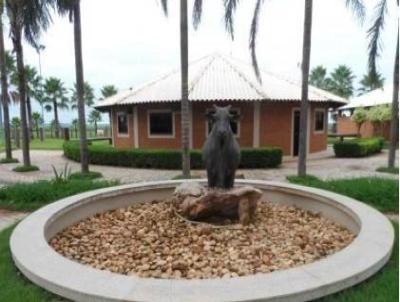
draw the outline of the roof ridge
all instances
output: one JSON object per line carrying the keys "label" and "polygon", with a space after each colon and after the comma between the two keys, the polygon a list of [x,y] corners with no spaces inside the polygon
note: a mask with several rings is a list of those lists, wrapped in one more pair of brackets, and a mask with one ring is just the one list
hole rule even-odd
{"label": "roof ridge", "polygon": [[206,66],[200,71],[198,76],[197,77],[193,79],[191,87],[188,89],[189,94],[188,92],[189,96],[190,94],[194,89],[196,85],[204,75],[206,71],[207,70],[208,70],[210,66],[215,60],[215,56],[213,55],[212,55],[210,60]]}
{"label": "roof ridge", "polygon": [[255,90],[257,94],[264,98],[268,98],[267,94],[264,92],[259,90],[245,75],[228,60],[222,56],[219,56],[224,62],[228,64],[228,66],[238,74],[249,86]]}

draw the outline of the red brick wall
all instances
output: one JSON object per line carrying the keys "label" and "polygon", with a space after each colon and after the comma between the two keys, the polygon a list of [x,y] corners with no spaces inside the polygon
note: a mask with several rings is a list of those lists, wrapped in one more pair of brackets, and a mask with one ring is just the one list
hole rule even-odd
{"label": "red brick wall", "polygon": [[113,143],[115,147],[123,149],[126,148],[133,148],[134,144],[133,123],[133,114],[128,114],[128,136],[124,136],[118,135],[117,118],[117,113],[121,111],[124,111],[126,109],[121,109],[115,108],[117,109],[112,110],[112,124],[113,122],[112,129],[113,127],[112,132]]}
{"label": "red brick wall", "polygon": [[292,114],[293,108],[298,107],[300,104],[288,103],[282,103],[276,102],[274,103],[262,103],[260,110],[260,147],[267,146],[273,146],[280,147],[283,151],[284,155],[291,155],[291,144],[292,122]]}
{"label": "red brick wall", "polygon": [[214,103],[208,102],[196,102],[192,103],[193,121],[193,148],[198,149],[202,148],[203,145],[206,138],[206,118],[205,116],[207,109],[212,109],[212,104],[216,104],[220,106],[226,106],[231,103],[233,109],[239,109],[241,114],[239,136],[237,139],[241,147],[253,147],[253,122],[254,108],[253,104],[241,102],[218,102]]}
{"label": "red brick wall", "polygon": [[[162,148],[179,149],[181,146],[181,131],[180,104],[144,104],[138,106],[138,116],[139,148]],[[299,103],[289,102],[281,103],[276,102],[272,103],[263,103],[260,107],[260,147],[267,146],[276,146],[282,148],[285,155],[291,155],[292,125],[292,116],[293,108],[299,108]],[[175,119],[175,134],[173,138],[150,138],[148,135],[148,116],[147,111],[154,109],[168,109],[173,110]],[[253,147],[254,104],[242,102],[217,102],[216,104],[223,106],[231,104],[233,108],[238,108],[241,114],[240,125],[240,132],[238,140],[241,147]],[[196,102],[192,103],[193,121],[193,148],[200,149],[203,145],[206,138],[206,121],[205,114],[207,109],[212,108],[212,102]],[[134,148],[133,127],[133,114],[128,114],[129,128],[129,137],[117,137],[117,128],[116,109],[113,113],[113,136],[115,148]],[[310,128],[311,132],[310,141],[310,152],[316,152],[326,149],[327,130],[327,123],[323,133],[314,133],[314,110],[315,106],[311,105]]]}
{"label": "red brick wall", "polygon": [[[174,104],[170,103],[168,104],[146,104],[138,106],[138,121],[139,143],[139,148],[155,148],[178,149],[181,147],[181,117],[180,112],[177,111],[181,108],[179,104]],[[158,109],[164,109],[173,111],[175,124],[174,125],[175,129],[174,138],[150,138],[148,134],[148,110],[156,110]]]}
{"label": "red brick wall", "polygon": [[[374,127],[371,122],[364,122],[360,129],[361,138],[362,137],[383,136],[388,141],[390,137],[390,122],[385,122],[381,127],[377,126]],[[350,117],[345,117],[339,116],[337,122],[337,134],[350,134],[357,133],[357,124],[352,121]]]}

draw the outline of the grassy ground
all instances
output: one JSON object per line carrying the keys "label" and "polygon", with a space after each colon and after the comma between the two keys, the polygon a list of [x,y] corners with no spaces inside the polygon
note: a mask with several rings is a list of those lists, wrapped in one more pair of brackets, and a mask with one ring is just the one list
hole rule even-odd
{"label": "grassy ground", "polygon": [[[380,272],[361,284],[317,301],[322,302],[397,302],[399,298],[398,289],[399,280],[398,225],[395,223],[396,235],[396,241],[394,245],[394,250],[388,263]],[[35,286],[22,276],[13,265],[9,249],[9,238],[14,226],[0,232],[0,301],[15,302],[47,302],[66,301]]]}
{"label": "grassy ground", "polygon": [[102,181],[93,181],[89,179],[84,179],[73,179],[66,181],[39,181],[31,184],[23,183],[13,185],[0,188],[0,208],[4,208],[12,210],[27,211],[31,211],[56,200],[72,195],[87,191],[109,186],[116,185],[118,182]]}
{"label": "grassy ground", "polygon": [[378,172],[393,174],[399,174],[399,169],[398,167],[388,168],[390,167],[386,167],[382,166],[384,167],[379,167],[375,170]]}
{"label": "grassy ground", "polygon": [[288,176],[287,178],[290,182],[302,185],[324,189],[348,196],[368,204],[384,212],[394,212],[398,213],[399,207],[399,185],[397,180],[371,177],[350,179],[334,180],[324,181],[317,178],[318,177],[310,176],[300,178],[296,176]]}

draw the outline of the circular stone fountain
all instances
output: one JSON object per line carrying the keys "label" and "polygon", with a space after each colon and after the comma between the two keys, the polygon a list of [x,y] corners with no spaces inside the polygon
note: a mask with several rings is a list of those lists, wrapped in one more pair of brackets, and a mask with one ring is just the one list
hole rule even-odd
{"label": "circular stone fountain", "polygon": [[166,181],[127,185],[97,190],[66,198],[42,208],[25,218],[15,229],[10,240],[11,253],[16,265],[28,279],[51,292],[75,301],[256,301],[306,301],[328,295],[359,283],[377,272],[389,259],[394,241],[393,227],[386,217],[371,207],[350,198],[322,190],[288,184],[251,180],[236,180],[236,186],[250,185],[262,190],[264,200],[284,205],[293,205],[308,211],[316,212],[353,232],[357,237],[343,250],[315,262],[288,269],[272,272],[225,279],[165,279],[143,278],[118,274],[92,268],[70,260],[57,253],[49,246],[48,241],[65,228],[95,214],[114,209],[126,207],[138,202],[148,202],[167,198],[182,181]]}

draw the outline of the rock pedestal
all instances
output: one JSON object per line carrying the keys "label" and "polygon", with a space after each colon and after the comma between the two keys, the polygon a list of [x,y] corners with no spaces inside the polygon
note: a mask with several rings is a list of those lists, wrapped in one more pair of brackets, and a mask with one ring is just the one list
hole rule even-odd
{"label": "rock pedestal", "polygon": [[226,190],[222,189],[209,189],[196,182],[186,182],[178,186],[174,192],[174,197],[179,213],[191,220],[203,220],[212,217],[218,216],[231,219],[239,219],[240,223],[247,224],[253,220],[258,201],[262,195],[262,191],[250,186],[246,186],[238,187]]}

